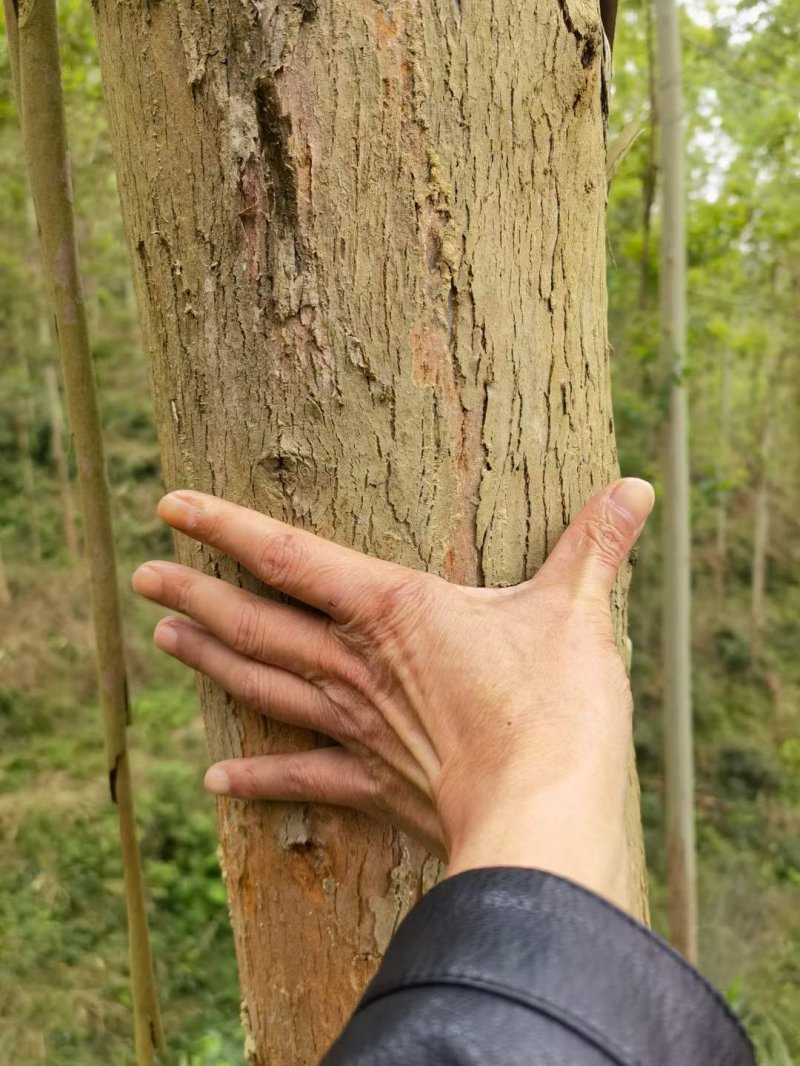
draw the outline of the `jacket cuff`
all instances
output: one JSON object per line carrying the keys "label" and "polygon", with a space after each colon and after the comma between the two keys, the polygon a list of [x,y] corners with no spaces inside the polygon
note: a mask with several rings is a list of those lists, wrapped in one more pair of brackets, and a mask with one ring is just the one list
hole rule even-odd
{"label": "jacket cuff", "polygon": [[566,1026],[618,1062],[650,1063],[656,1047],[660,1066],[723,1063],[727,1066],[753,1066],[752,1047],[738,1019],[708,982],[661,939],[616,907],[572,882],[542,871],[508,867],[467,871],[441,882],[411,911],[393,938],[381,967],[363,997],[358,1010],[395,991],[416,986],[451,985],[475,988],[524,1005]]}

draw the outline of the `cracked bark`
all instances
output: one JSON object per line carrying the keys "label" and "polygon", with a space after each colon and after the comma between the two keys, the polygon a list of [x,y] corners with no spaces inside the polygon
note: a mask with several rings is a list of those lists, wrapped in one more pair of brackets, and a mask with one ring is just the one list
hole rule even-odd
{"label": "cracked bark", "polygon": [[[490,7],[431,0],[229,4],[168,0],[152,6],[100,1],[97,26],[121,197],[150,359],[166,484],[215,492],[378,555],[468,583],[511,584],[534,572],[582,501],[617,473],[610,397],[605,285],[605,97],[608,61],[598,9],[586,0],[569,4],[570,32],[557,5],[496,0]],[[399,918],[440,871],[419,847],[359,816],[336,810],[219,803],[220,830],[252,1064],[315,1063],[351,1010]],[[204,683],[201,692],[211,754],[215,758],[314,744],[314,738],[264,721]],[[182,542],[180,558],[250,588],[252,580],[224,559]],[[632,769],[630,815],[633,867],[646,909],[636,781]],[[627,577],[616,595],[621,638]]]}

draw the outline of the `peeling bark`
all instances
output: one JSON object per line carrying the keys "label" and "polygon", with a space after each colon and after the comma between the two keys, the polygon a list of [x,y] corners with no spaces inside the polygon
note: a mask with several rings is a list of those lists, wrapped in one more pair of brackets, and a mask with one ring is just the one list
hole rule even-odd
{"label": "peeling bark", "polygon": [[[605,290],[605,107],[608,55],[598,9],[594,3],[455,5],[451,1],[198,3],[171,0],[149,6],[100,1],[97,26],[123,208],[151,365],[166,484],[214,492],[377,555],[470,584],[511,585],[534,572],[582,502],[617,473],[610,395]],[[223,860],[239,960],[249,1060],[258,1064],[316,1063],[350,1011],[401,916],[440,871],[418,846],[352,812],[219,802]],[[315,738],[264,720],[203,681],[201,694],[212,758],[312,745]],[[179,558],[247,587],[254,583],[230,561],[182,541]],[[637,788],[632,770],[630,814],[634,877],[644,885]],[[622,635],[625,578],[616,596]]]}

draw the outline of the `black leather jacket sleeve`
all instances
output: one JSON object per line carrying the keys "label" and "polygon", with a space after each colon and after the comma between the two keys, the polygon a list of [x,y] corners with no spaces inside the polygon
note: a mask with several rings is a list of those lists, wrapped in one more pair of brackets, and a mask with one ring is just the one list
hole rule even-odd
{"label": "black leather jacket sleeve", "polygon": [[754,1054],[743,1028],[717,992],[670,947],[623,912],[575,884],[544,872],[519,868],[493,868],[462,873],[439,884],[412,910],[397,932],[381,966],[345,1030],[323,1060],[324,1066],[648,1066],[754,1066]]}

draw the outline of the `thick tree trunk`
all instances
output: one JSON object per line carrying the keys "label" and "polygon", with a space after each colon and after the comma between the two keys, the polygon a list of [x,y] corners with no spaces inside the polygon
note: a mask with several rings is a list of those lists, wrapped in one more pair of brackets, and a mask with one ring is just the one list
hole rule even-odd
{"label": "thick tree trunk", "polygon": [[684,154],[679,24],[676,0],[656,0],[658,67],[658,112],[661,125],[662,193],[662,217],[660,267],[661,337],[663,358],[670,374],[668,433],[665,460],[664,543],[664,713],[668,908],[671,941],[692,963],[697,960],[697,916],[694,827],[694,778],[691,673],[691,579],[690,488],[688,442],[688,403],[685,374],[686,318],[685,266],[686,262],[683,160]]}
{"label": "thick tree trunk", "polygon": [[[369,552],[466,583],[511,584],[534,572],[580,503],[617,472],[611,412],[606,324],[604,115],[608,70],[598,7],[591,3],[472,4],[317,0],[200,6],[181,0],[138,6],[100,1],[97,25],[124,214],[149,352],[167,488],[186,486],[227,496]],[[352,1007],[401,917],[440,873],[439,864],[397,833],[345,811],[219,802],[222,850],[239,962],[250,1061],[261,1064],[316,1063]],[[315,743],[313,738],[268,722],[204,683],[201,698],[214,759]],[[179,557],[248,587],[252,580],[230,562],[183,541]],[[646,909],[636,778],[631,772],[632,872],[643,915]],[[622,586],[618,595],[620,637],[624,626]]]}
{"label": "thick tree trunk", "polygon": [[51,443],[61,502],[62,528],[66,553],[72,559],[77,558],[79,551],[75,512],[67,455],[64,443],[64,421],[58,379],[58,373],[55,365],[49,365],[44,368],[45,383],[47,395],[51,429]]}

